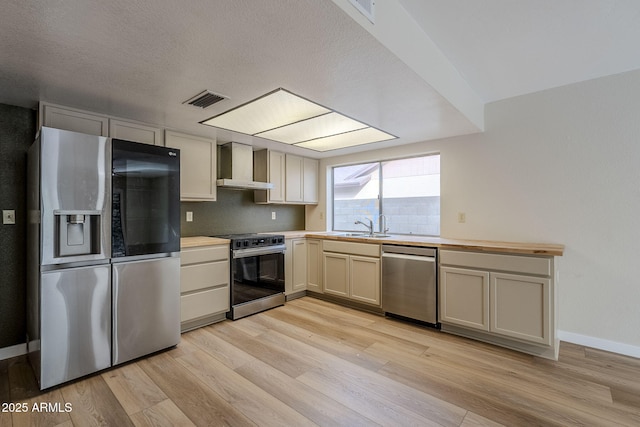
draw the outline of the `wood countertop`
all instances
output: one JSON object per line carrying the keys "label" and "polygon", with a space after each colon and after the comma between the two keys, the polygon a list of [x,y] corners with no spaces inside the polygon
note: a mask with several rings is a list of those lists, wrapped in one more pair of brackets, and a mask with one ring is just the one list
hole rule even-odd
{"label": "wood countertop", "polygon": [[564,251],[564,244],[537,243],[501,242],[496,241],[452,239],[438,237],[403,235],[390,235],[389,237],[375,238],[360,236],[356,237],[350,236],[345,236],[338,232],[306,232],[305,237],[312,238],[366,243],[385,244],[391,244],[413,246],[425,246],[436,247],[442,249],[460,249],[484,252],[553,256],[562,256]]}
{"label": "wood countertop", "polygon": [[184,237],[180,239],[180,243],[181,249],[205,246],[225,244],[228,245],[230,242],[230,240],[221,238],[202,236],[197,236],[193,237]]}
{"label": "wood countertop", "polygon": [[[317,232],[299,230],[295,231],[283,231],[267,233],[265,234],[281,234],[288,238],[313,238],[377,244],[389,244],[413,246],[426,246],[444,249],[470,250],[481,252],[551,256],[562,256],[564,252],[564,245],[559,244],[541,243],[501,242],[497,241],[453,239],[439,237],[404,235],[392,235],[382,238],[374,238],[362,236],[347,236],[339,232]],[[181,248],[187,248],[223,244],[229,244],[229,240],[215,237],[197,236],[181,238]]]}

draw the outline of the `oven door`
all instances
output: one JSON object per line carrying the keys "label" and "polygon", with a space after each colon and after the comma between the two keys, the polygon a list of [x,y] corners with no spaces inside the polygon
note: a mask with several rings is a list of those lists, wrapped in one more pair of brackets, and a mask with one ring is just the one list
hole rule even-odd
{"label": "oven door", "polygon": [[231,276],[232,280],[231,289],[231,305],[234,306],[274,295],[283,293],[285,289],[284,256],[284,247],[275,249],[271,248],[257,248],[233,251],[232,255]]}
{"label": "oven door", "polygon": [[180,252],[180,150],[114,139],[112,139],[112,257],[125,257]]}

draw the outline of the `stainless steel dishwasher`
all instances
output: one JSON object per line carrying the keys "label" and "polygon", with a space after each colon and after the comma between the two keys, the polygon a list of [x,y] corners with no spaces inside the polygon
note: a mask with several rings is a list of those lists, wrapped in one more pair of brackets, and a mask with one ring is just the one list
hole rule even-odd
{"label": "stainless steel dishwasher", "polygon": [[437,250],[433,248],[387,245],[382,245],[382,309],[387,314],[395,315],[428,323],[432,326],[439,328],[437,313],[437,283],[436,279],[437,259]]}

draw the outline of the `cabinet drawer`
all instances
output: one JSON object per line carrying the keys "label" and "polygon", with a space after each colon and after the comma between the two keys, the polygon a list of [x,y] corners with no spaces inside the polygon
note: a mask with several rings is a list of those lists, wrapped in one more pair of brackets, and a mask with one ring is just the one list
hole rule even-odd
{"label": "cabinet drawer", "polygon": [[549,258],[529,256],[523,256],[481,253],[458,251],[441,250],[439,253],[440,257],[440,264],[445,265],[459,266],[489,270],[505,271],[546,276],[551,276],[552,266],[552,260]]}
{"label": "cabinet drawer", "polygon": [[218,245],[216,246],[211,246],[183,249],[181,252],[181,265],[185,265],[201,263],[220,260],[229,260],[229,245]]}
{"label": "cabinet drawer", "polygon": [[323,251],[328,252],[335,252],[374,257],[380,257],[380,245],[374,244],[360,243],[328,240],[323,241]]}
{"label": "cabinet drawer", "polygon": [[228,285],[230,280],[229,271],[229,264],[227,260],[215,262],[183,266],[181,268],[181,293],[185,293],[207,288],[216,287],[223,285]]}
{"label": "cabinet drawer", "polygon": [[229,311],[230,300],[229,293],[229,286],[219,288],[211,289],[186,295],[181,297],[181,322],[187,321],[210,315]]}

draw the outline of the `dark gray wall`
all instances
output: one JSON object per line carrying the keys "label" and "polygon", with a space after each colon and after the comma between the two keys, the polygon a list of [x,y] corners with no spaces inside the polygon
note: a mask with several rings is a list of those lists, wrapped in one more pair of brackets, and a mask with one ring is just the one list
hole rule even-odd
{"label": "dark gray wall", "polygon": [[16,225],[4,225],[0,222],[0,348],[25,343],[26,235],[25,211],[26,207],[26,151],[35,138],[36,124],[36,114],[34,110],[0,104],[0,210],[16,210]]}
{"label": "dark gray wall", "polygon": [[[182,202],[181,207],[181,231],[182,237],[205,235],[218,235],[257,232],[270,232],[292,230],[303,230],[305,226],[305,206],[293,205],[258,205],[253,202],[253,190],[234,190],[218,188],[216,202]],[[193,212],[194,222],[185,221],[187,211]],[[271,212],[276,212],[276,220],[271,219]]]}

